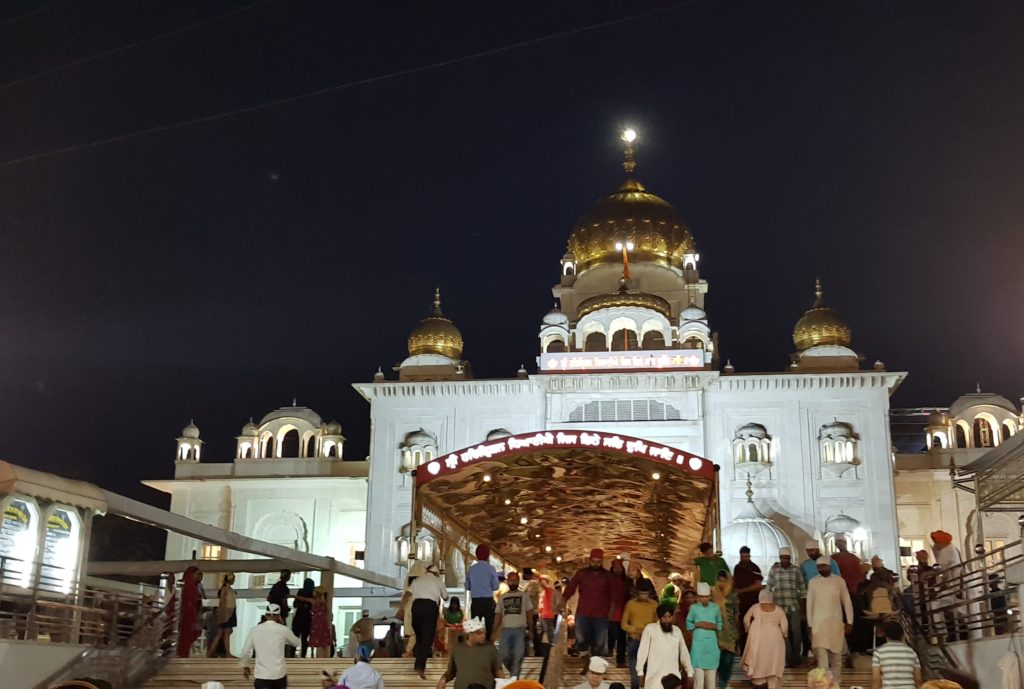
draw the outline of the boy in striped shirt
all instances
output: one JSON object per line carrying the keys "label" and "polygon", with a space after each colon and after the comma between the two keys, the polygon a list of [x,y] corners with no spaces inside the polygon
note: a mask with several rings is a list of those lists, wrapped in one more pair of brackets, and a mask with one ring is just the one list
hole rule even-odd
{"label": "boy in striped shirt", "polygon": [[885,644],[877,648],[874,652],[872,664],[872,689],[918,689],[922,682],[919,658],[915,651],[903,642],[903,629],[900,623],[895,621],[887,621],[881,626],[887,640]]}

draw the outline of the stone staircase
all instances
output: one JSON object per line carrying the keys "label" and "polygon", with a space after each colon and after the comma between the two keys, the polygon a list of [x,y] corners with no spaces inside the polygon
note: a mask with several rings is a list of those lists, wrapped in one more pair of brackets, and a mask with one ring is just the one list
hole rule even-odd
{"label": "stone staircase", "polygon": [[[243,678],[236,659],[218,659],[193,658],[170,660],[159,673],[144,685],[145,689],[195,689],[208,681],[221,681],[227,689],[252,688],[252,681]],[[387,689],[434,689],[448,662],[443,658],[433,658],[428,663],[425,680],[421,680],[413,671],[411,658],[381,658],[373,661],[373,665],[382,675]],[[338,671],[348,667],[352,661],[341,658],[324,659],[289,659],[288,664],[289,689],[320,689],[320,670]],[[855,668],[844,670],[842,689],[857,687],[870,687],[870,657],[856,658]],[[566,658],[560,689],[570,689],[584,680],[580,675],[581,661],[574,658]],[[781,689],[806,689],[806,670],[787,670]],[[538,679],[542,660],[528,657],[524,661],[521,679]],[[629,670],[611,666],[606,679],[607,683],[620,682],[629,689]],[[737,658],[729,686],[738,688],[751,686],[744,676]]]}

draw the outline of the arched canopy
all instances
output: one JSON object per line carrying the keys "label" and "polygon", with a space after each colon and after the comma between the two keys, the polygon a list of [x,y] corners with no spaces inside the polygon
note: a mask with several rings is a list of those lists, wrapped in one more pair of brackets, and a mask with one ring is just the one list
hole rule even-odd
{"label": "arched canopy", "polygon": [[654,442],[612,433],[574,430],[525,433],[485,442],[440,457],[419,467],[416,477],[418,510],[427,509],[464,533],[471,541],[487,543],[505,560],[515,565],[571,569],[586,558],[591,548],[602,547],[609,556],[625,552],[652,565],[656,573],[665,574],[691,561],[698,542],[710,540],[716,522],[715,466],[704,458]]}

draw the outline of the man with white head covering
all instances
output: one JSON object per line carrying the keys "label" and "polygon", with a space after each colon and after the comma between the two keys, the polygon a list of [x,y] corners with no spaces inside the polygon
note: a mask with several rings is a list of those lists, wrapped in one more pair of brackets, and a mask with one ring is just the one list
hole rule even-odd
{"label": "man with white head covering", "polygon": [[[282,610],[280,605],[276,603],[267,604],[264,620],[249,632],[239,657],[239,664],[247,680],[254,674],[254,688],[259,689],[287,689],[287,668],[285,658],[285,646],[299,646],[299,640],[293,632],[282,623]],[[255,669],[251,672],[249,665],[255,652]]]}
{"label": "man with white head covering", "polygon": [[687,647],[681,630],[672,623],[675,611],[674,606],[662,603],[657,608],[658,620],[645,626],[642,632],[636,658],[636,673],[640,686],[649,689],[660,689],[662,685],[662,677],[670,675],[693,677],[694,673]]}
{"label": "man with white head covering", "polygon": [[786,639],[786,665],[790,667],[800,667],[804,659],[803,638],[801,620],[806,597],[806,584],[802,570],[792,563],[792,552],[790,548],[781,548],[779,552],[779,562],[773,565],[768,575],[767,588],[771,593],[774,604],[780,608],[786,616],[789,632]]}
{"label": "man with white head covering", "polygon": [[503,678],[503,673],[497,648],[492,644],[487,642],[486,625],[483,618],[471,618],[462,623],[465,640],[458,644],[451,652],[447,669],[436,685],[436,689],[445,689],[446,684],[454,678],[455,682],[454,689],[468,689],[470,685],[478,684],[487,689],[495,689],[495,678]]}
{"label": "man with white head covering", "polygon": [[811,646],[817,661],[818,668],[831,669],[837,684],[841,682],[842,658],[846,633],[851,632],[854,619],[852,603],[846,583],[840,576],[833,575],[829,558],[822,556],[817,561],[818,576],[812,579],[808,584],[807,607],[807,620],[811,636]]}
{"label": "man with white head covering", "polygon": [[716,689],[716,672],[720,662],[720,650],[718,644],[718,633],[724,628],[720,605],[710,603],[711,586],[705,582],[699,582],[697,588],[697,602],[690,606],[686,619],[686,628],[694,633],[691,645],[691,662],[693,666],[694,689]]}
{"label": "man with white head covering", "polygon": [[604,679],[608,669],[608,662],[599,656],[591,656],[586,667],[585,679],[573,688],[576,689],[609,689],[609,684]]}
{"label": "man with white head covering", "polygon": [[[805,551],[809,558],[801,563],[801,568],[803,572],[806,583],[818,575],[817,562],[822,555],[819,544],[817,540],[808,540],[805,544]],[[838,564],[830,560],[830,566],[832,574],[839,575],[840,571]]]}

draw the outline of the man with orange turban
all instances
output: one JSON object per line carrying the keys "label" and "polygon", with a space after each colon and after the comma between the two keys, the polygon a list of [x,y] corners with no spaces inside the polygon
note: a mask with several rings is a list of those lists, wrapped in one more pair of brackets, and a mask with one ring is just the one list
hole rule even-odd
{"label": "man with orange turban", "polygon": [[[939,607],[952,606],[965,597],[970,598],[976,596],[975,592],[963,590],[963,579],[964,571],[962,554],[953,543],[953,535],[942,530],[937,530],[930,533],[937,567],[941,569],[937,585],[943,589],[937,601]],[[943,623],[946,628],[946,641],[968,638],[966,633],[959,632],[957,628],[961,623],[960,618],[979,612],[977,603],[969,603],[946,608],[940,620],[937,613],[932,619],[937,626]]]}

